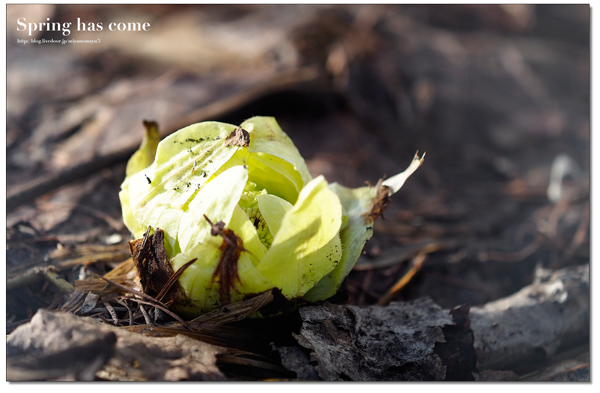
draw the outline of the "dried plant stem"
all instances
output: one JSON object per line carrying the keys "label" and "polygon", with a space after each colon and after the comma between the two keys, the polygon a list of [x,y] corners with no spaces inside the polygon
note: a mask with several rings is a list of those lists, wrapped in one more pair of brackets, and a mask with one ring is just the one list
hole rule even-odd
{"label": "dried plant stem", "polygon": [[533,253],[539,249],[543,242],[543,236],[538,234],[538,236],[531,243],[521,250],[517,252],[512,253],[508,253],[495,251],[491,251],[487,254],[487,258],[493,260],[504,262],[519,262],[533,254]]}
{"label": "dried plant stem", "polygon": [[212,311],[199,317],[195,318],[192,322],[219,324],[224,324],[241,320],[247,317],[272,301],[274,297],[271,290],[270,290],[258,296],[239,302],[228,304]]}
{"label": "dried plant stem", "polygon": [[169,310],[167,306],[158,301],[151,296],[144,293],[120,284],[106,278],[102,276],[102,279],[106,281],[110,284],[116,286],[121,289],[125,291],[130,292],[142,298],[147,300],[147,302],[139,299],[134,299],[136,302],[146,304],[157,308],[166,313],[181,323],[185,328],[190,329],[187,325],[183,319],[176,314]]}
{"label": "dried plant stem", "polygon": [[74,291],[74,287],[66,281],[58,276],[56,272],[57,268],[53,266],[49,266],[47,267],[35,267],[16,277],[8,280],[6,284],[7,285],[6,289],[10,290],[29,285],[37,282],[41,279],[44,278],[56,287],[62,292],[68,294],[72,293]]}
{"label": "dried plant stem", "polygon": [[412,261],[412,266],[409,270],[388,292],[385,296],[381,298],[377,304],[382,306],[388,304],[398,292],[404,288],[422,267],[425,261],[427,254],[425,253],[421,253],[415,257]]}
{"label": "dried plant stem", "polygon": [[168,281],[158,295],[157,294],[156,300],[160,302],[167,293],[187,268],[193,264],[197,259],[198,258],[194,258],[182,266],[170,277]]}

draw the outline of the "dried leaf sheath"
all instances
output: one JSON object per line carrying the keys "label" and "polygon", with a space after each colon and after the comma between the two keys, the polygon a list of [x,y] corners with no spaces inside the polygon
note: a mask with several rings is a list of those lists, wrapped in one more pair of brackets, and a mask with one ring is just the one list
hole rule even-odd
{"label": "dried leaf sheath", "polygon": [[248,132],[241,127],[237,127],[225,140],[225,146],[235,146],[248,147],[250,143],[250,136]]}
{"label": "dried leaf sheath", "polygon": [[381,179],[376,186],[377,191],[377,195],[373,200],[373,206],[371,210],[368,214],[369,219],[365,220],[369,223],[375,221],[380,215],[383,220],[384,218],[383,213],[388,206],[391,202],[390,191],[388,187],[381,184]]}
{"label": "dried leaf sheath", "polygon": [[[130,248],[134,263],[139,273],[140,280],[144,293],[154,297],[161,293],[166,284],[170,284],[170,279],[175,274],[166,252],[164,245],[164,232],[158,227],[153,235],[149,235],[150,227],[143,238],[130,242]],[[179,285],[175,282],[171,287],[167,293],[161,297],[165,304],[179,299],[184,295]]]}
{"label": "dried leaf sheath", "polygon": [[221,304],[225,305],[231,302],[230,290],[235,288],[235,283],[240,281],[240,277],[238,273],[238,262],[242,251],[248,251],[244,248],[242,239],[235,234],[233,230],[225,228],[225,224],[221,221],[214,225],[205,215],[204,217],[211,226],[211,235],[223,237],[223,241],[220,247],[221,253],[219,261],[212,276],[211,285],[218,280],[220,285],[219,289],[219,293]]}

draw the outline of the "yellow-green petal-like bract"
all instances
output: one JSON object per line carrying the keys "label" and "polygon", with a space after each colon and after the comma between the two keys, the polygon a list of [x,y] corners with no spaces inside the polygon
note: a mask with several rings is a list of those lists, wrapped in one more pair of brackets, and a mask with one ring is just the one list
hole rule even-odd
{"label": "yellow-green petal-like bract", "polygon": [[183,295],[171,305],[174,310],[187,317],[201,315],[229,302],[236,302],[275,288],[291,302],[326,300],[335,293],[358,259],[365,243],[371,236],[378,198],[386,198],[398,189],[423,160],[417,156],[406,171],[376,186],[351,189],[335,184],[328,184],[323,176],[312,178],[302,157],[291,140],[272,117],[254,117],[237,126],[215,122],[197,123],[176,132],[159,142],[155,123],[147,123],[146,135],[140,148],[130,159],[120,194],[124,222],[136,239],[142,237],[148,227],[164,231],[165,248],[173,272],[197,258],[179,277],[178,284]]}
{"label": "yellow-green petal-like bract", "polygon": [[258,269],[277,286],[288,299],[292,299],[301,297],[326,275],[336,267],[341,257],[341,241],[339,235],[342,219],[342,208],[339,199],[329,188],[324,178],[320,176],[307,184],[301,192],[297,202],[283,217],[280,228],[276,235],[269,251],[258,265]]}

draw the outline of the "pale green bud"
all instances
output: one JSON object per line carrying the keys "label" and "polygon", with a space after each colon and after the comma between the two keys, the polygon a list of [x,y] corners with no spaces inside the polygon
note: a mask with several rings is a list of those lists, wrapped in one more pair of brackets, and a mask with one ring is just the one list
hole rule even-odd
{"label": "pale green bud", "polygon": [[[373,221],[384,208],[388,199],[420,165],[423,159],[417,156],[406,171],[376,186],[351,189],[335,184],[328,184],[322,175],[313,179],[297,149],[272,117],[253,117],[239,127],[217,122],[205,122],[192,125],[176,132],[158,143],[158,134],[148,131],[141,147],[130,160],[120,194],[124,222],[136,238],[141,238],[148,227],[164,230],[166,252],[174,272],[192,259],[198,259],[184,271],[178,282],[183,294],[172,306],[175,310],[188,316],[200,315],[229,302],[234,302],[276,288],[290,301],[318,301],[327,299],[335,293],[358,259],[365,243],[372,235]],[[223,223],[223,231],[234,234],[238,246],[216,233],[212,224]],[[223,258],[235,259],[227,261],[227,271],[223,273]]]}

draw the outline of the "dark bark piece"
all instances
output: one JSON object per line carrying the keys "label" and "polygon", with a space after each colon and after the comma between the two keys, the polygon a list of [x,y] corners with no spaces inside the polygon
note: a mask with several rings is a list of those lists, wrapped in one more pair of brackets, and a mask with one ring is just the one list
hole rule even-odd
{"label": "dark bark piece", "polygon": [[[147,380],[160,381],[187,380],[225,380],[224,376],[216,366],[217,355],[225,353],[225,349],[205,343],[180,335],[173,337],[149,337],[104,324],[88,318],[82,318],[71,314],[50,312],[42,309],[32,319],[30,323],[21,326],[7,337],[7,355],[10,363],[14,360],[35,357],[46,359],[66,353],[75,354],[91,348],[95,348],[102,342],[106,343],[106,349],[96,352],[107,354],[111,337],[116,337],[116,343],[112,342],[112,355],[107,357],[107,363],[94,376],[101,379],[143,381]],[[72,364],[67,362],[56,362],[57,369],[62,367],[66,373],[72,370]],[[93,364],[93,357],[81,357],[79,361]],[[75,374],[76,379],[82,375]]]}
{"label": "dark bark piece", "polygon": [[[589,264],[551,272],[539,270],[534,283],[511,296],[472,309],[470,315],[468,306],[458,307],[451,311],[452,322],[445,311],[428,299],[421,299],[413,302],[393,303],[387,307],[372,306],[368,307],[325,305],[300,308],[303,324],[299,335],[294,335],[300,345],[311,350],[311,357],[320,378],[327,380],[472,380],[474,376],[478,380],[514,380],[518,378],[514,371],[538,362],[562,349],[577,345],[589,346]],[[298,356],[287,351],[279,350],[283,365],[298,368]],[[556,378],[585,378],[585,365],[580,363],[569,372]],[[474,374],[476,358],[479,372]]]}
{"label": "dark bark piece", "polygon": [[443,329],[445,342],[436,344],[435,352],[442,359],[442,363],[447,367],[446,376],[445,380],[452,381],[457,381],[474,380],[472,372],[475,368],[477,360],[476,352],[473,346],[474,338],[472,330],[470,328],[469,305],[462,305],[450,310],[453,320],[453,325],[444,327]]}
{"label": "dark bark piece", "polygon": [[560,348],[589,343],[590,305],[589,280],[589,264],[562,269],[553,273],[542,270],[537,271],[535,282],[509,297],[489,303],[482,307],[474,307],[471,311],[471,324],[475,337],[475,347],[477,351],[479,370],[491,369],[502,370],[541,361],[557,352]]}
{"label": "dark bark piece", "polygon": [[394,380],[443,380],[446,375],[446,369],[438,355],[434,353],[435,344],[444,341],[442,327],[453,323],[447,312],[443,310],[426,297],[412,302],[393,303],[385,307],[373,306],[369,307],[341,306],[326,303],[322,306],[306,307],[299,310],[303,323],[300,334],[294,335],[300,345],[311,350],[311,359],[317,363],[315,369],[323,380],[353,380],[357,381]]}
{"label": "dark bark piece", "polygon": [[225,140],[225,146],[235,146],[248,147],[250,143],[250,136],[248,132],[241,127],[239,125]]}
{"label": "dark bark piece", "polygon": [[492,381],[496,382],[501,381],[518,381],[519,377],[516,373],[512,371],[500,370],[501,371],[495,370],[485,370],[478,373],[474,373],[474,377],[476,381],[492,382]]}
{"label": "dark bark piece", "polygon": [[[161,293],[166,284],[170,284],[170,280],[174,273],[173,269],[166,252],[164,245],[164,233],[161,229],[157,228],[154,234],[149,236],[146,234],[143,238],[130,242],[130,248],[134,263],[138,271],[141,283],[144,293],[154,297]],[[162,298],[162,303],[167,303],[172,300],[180,300],[184,295],[178,283],[174,282],[168,292]]]}
{"label": "dark bark piece", "polygon": [[296,373],[297,379],[314,381],[320,379],[318,374],[314,367],[310,363],[310,355],[306,349],[297,346],[291,347],[274,347],[274,349],[278,351],[281,357],[282,365],[287,369]]}

